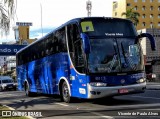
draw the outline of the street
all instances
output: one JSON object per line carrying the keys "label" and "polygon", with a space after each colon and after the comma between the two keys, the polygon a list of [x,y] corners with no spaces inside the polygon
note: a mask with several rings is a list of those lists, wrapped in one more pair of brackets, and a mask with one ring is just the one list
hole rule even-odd
{"label": "street", "polygon": [[72,103],[67,103],[61,102],[59,97],[55,96],[54,97],[52,96],[40,95],[32,97],[26,97],[24,93],[25,92],[17,91],[10,91],[0,92],[0,102],[2,105],[6,105],[15,109],[15,110],[26,111],[37,111],[42,113],[42,117],[36,117],[38,118],[53,119],[51,118],[58,119],[72,119],[77,118],[75,119],[94,118],[101,119],[105,118],[109,119],[134,118],[143,118],[141,119],[152,118],[150,119],[156,118],[158,119],[160,115],[160,91],[158,90],[146,90],[146,92],[142,94],[137,94],[121,96],[116,96],[112,98],[114,99],[105,99],[91,100],[77,99]]}

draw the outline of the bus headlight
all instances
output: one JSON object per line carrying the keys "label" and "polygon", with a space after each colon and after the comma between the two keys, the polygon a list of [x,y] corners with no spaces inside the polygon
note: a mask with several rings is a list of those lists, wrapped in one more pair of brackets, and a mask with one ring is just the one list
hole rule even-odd
{"label": "bus headlight", "polygon": [[91,82],[90,85],[92,86],[99,87],[103,87],[107,86],[107,83],[99,82]]}
{"label": "bus headlight", "polygon": [[146,81],[145,78],[142,78],[136,81],[138,83],[144,83]]}

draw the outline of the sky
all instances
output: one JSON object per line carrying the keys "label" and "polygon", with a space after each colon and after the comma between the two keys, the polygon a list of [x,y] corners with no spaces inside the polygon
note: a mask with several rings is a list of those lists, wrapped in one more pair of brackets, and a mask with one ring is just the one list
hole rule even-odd
{"label": "sky", "polygon": [[[9,41],[15,41],[14,33],[12,28],[15,26],[16,22],[33,22],[31,23],[34,25],[30,26],[30,38],[32,39],[39,38],[42,36],[41,27],[41,23],[42,25],[43,31],[43,35],[47,34],[49,32],[55,28],[68,21],[71,19],[79,17],[85,17],[87,16],[86,3],[87,0],[17,0],[16,16],[15,17],[14,21],[12,21],[10,33],[8,36],[4,36],[0,38],[0,42]],[[117,0],[91,0],[92,2],[91,16],[95,16],[104,17],[102,16],[108,17],[112,17],[112,2]],[[41,13],[42,10],[42,15]],[[42,16],[42,21],[41,19]]]}

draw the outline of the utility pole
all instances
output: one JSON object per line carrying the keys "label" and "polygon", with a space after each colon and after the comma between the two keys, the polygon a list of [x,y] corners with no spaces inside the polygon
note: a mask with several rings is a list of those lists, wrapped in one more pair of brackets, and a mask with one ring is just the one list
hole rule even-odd
{"label": "utility pole", "polygon": [[42,16],[43,18],[42,13],[42,4],[40,3],[41,15],[41,26],[42,38],[43,36],[43,26],[42,23],[43,25]]}
{"label": "utility pole", "polygon": [[88,17],[92,17],[91,16],[92,3],[90,0],[89,0],[86,2],[87,15]]}

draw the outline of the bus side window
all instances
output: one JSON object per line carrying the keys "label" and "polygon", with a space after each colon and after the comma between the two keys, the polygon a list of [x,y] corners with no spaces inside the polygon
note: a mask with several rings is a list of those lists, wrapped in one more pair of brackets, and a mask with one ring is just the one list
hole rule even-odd
{"label": "bus side window", "polygon": [[46,46],[45,50],[45,54],[46,56],[49,55],[49,39],[50,41],[49,36],[45,42],[45,48]]}
{"label": "bus side window", "polygon": [[41,47],[41,43],[38,43],[37,50],[37,57],[38,59],[41,58],[41,49],[40,51]]}
{"label": "bus side window", "polygon": [[73,40],[74,38],[73,37],[74,27],[73,26],[75,25],[71,24],[67,26],[67,33],[68,41],[69,53],[72,61],[75,66],[75,62],[74,51],[74,45]]}
{"label": "bus side window", "polygon": [[58,30],[55,34],[56,37],[58,41],[57,43],[59,44],[55,45],[59,47],[56,47],[56,51],[61,52],[66,52],[67,51],[66,44],[65,30],[65,27],[63,27],[63,28]]}
{"label": "bus side window", "polygon": [[41,52],[41,57],[45,56],[44,55],[44,51]]}
{"label": "bus side window", "polygon": [[73,64],[74,63],[76,70],[80,72],[80,73],[84,73],[84,58],[83,51],[81,46],[82,46],[80,37],[80,33],[77,25],[75,24],[71,24],[71,25],[66,28],[68,28],[67,31],[68,33],[67,34],[68,38],[68,42],[70,54]]}
{"label": "bus side window", "polygon": [[54,42],[54,38],[53,34],[51,34],[48,39],[48,41],[46,45],[46,54],[49,55],[54,54],[54,53],[53,49],[55,45]]}

